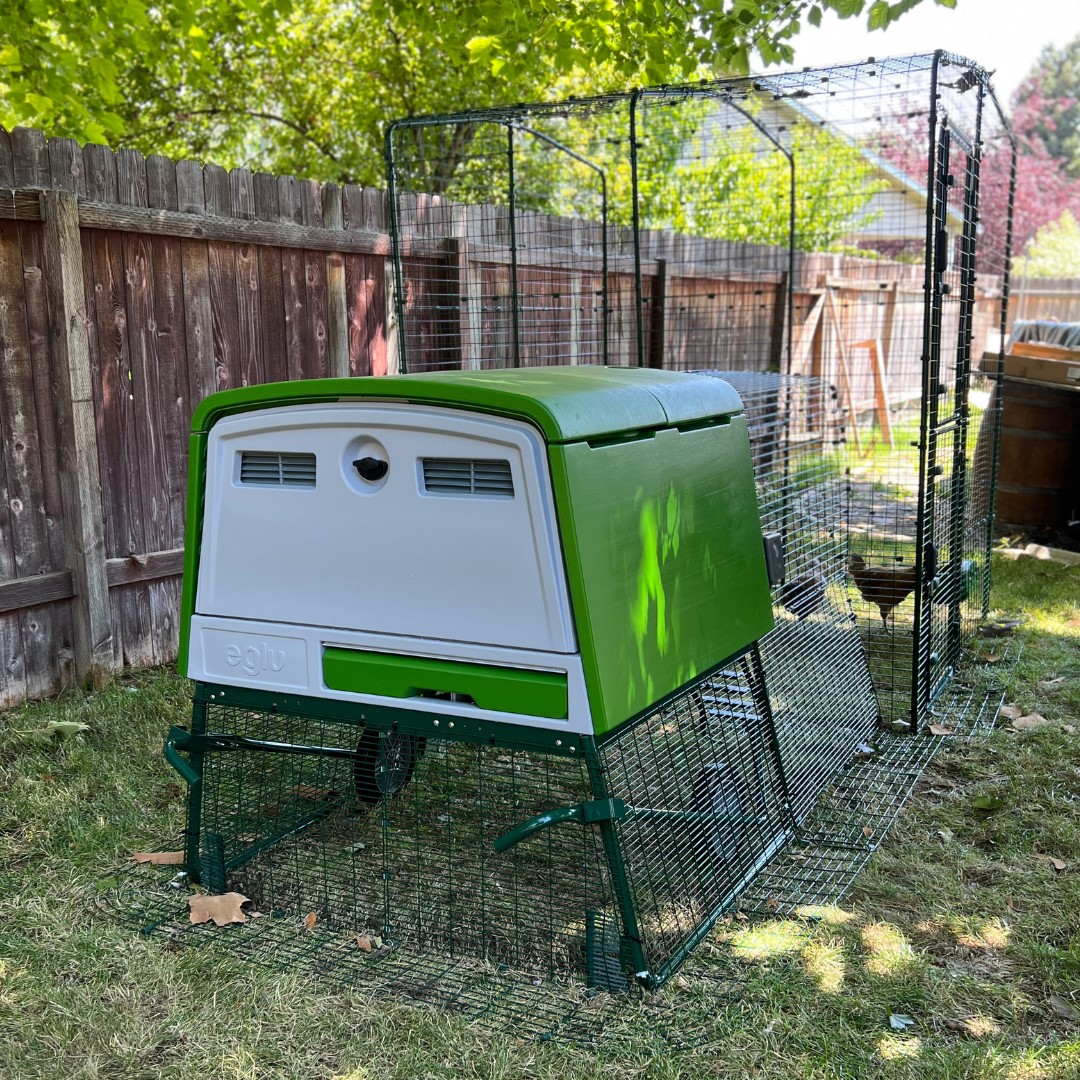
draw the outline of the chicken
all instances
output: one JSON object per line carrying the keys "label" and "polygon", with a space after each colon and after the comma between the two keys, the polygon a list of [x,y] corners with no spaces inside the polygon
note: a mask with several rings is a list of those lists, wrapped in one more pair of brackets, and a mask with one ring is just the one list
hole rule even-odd
{"label": "chicken", "polygon": [[888,628],[887,618],[894,608],[901,604],[914,589],[916,581],[916,569],[914,565],[886,567],[869,567],[860,554],[853,554],[850,559],[848,570],[862,596],[867,602],[878,606],[884,627]]}
{"label": "chicken", "polygon": [[825,601],[827,583],[821,563],[816,559],[812,559],[806,569],[785,583],[780,589],[777,597],[780,604],[801,621],[822,609]]}

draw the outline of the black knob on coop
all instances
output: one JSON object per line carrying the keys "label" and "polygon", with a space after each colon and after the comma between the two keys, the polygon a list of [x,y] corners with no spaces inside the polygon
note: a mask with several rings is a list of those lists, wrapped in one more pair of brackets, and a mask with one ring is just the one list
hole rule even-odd
{"label": "black knob on coop", "polygon": [[389,470],[388,461],[368,456],[351,462],[361,478],[366,481],[374,482],[383,478]]}

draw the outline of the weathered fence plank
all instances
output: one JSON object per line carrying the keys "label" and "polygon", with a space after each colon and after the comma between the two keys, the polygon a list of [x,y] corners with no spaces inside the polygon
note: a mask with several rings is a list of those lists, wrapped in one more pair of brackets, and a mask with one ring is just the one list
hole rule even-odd
{"label": "weathered fence plank", "polygon": [[68,193],[50,192],[46,195],[46,248],[51,350],[58,391],[56,396],[61,442],[61,474],[67,554],[75,582],[77,601],[73,607],[75,671],[81,682],[99,683],[115,668],[99,490],[99,469],[82,262],[76,197]]}

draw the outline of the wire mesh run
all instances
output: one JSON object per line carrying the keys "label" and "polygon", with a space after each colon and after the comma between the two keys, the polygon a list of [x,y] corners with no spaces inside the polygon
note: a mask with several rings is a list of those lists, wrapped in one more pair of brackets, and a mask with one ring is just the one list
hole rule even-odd
{"label": "wire mesh run", "polygon": [[[833,586],[846,574],[883,719],[918,731],[951,678],[986,605],[1000,419],[999,367],[982,356],[1002,332],[1007,301],[1013,161],[1011,137],[986,72],[963,57],[939,53],[816,69],[398,121],[387,137],[402,368],[409,370],[599,363],[804,376],[836,387],[854,462],[849,508],[850,548],[840,562],[793,558],[794,570],[815,592],[819,572]],[[981,213],[981,200],[992,194],[1005,209],[992,217]]]}

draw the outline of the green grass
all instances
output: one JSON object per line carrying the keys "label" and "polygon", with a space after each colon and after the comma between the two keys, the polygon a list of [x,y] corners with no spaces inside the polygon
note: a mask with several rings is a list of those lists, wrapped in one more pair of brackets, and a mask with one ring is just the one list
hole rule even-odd
{"label": "green grass", "polygon": [[[28,706],[0,717],[0,1077],[189,1078],[595,1077],[982,1077],[1009,1080],[1080,1077],[1080,1023],[1058,1015],[1064,1000],[1080,1013],[1080,569],[997,560],[994,602],[1000,613],[1023,613],[1031,633],[1010,698],[1056,723],[1028,733],[1001,728],[982,743],[959,743],[936,759],[888,839],[841,908],[809,918],[752,923],[735,916],[719,926],[682,973],[654,998],[629,994],[615,1009],[606,1000],[603,1037],[585,1045],[538,1043],[468,1025],[455,1016],[244,964],[221,950],[176,948],[85,912],[81,891],[133,851],[180,831],[182,788],[160,757],[167,725],[187,719],[188,685],[166,671],[135,676],[95,694]],[[42,748],[19,734],[53,720],[84,722],[89,730]],[[889,1014],[908,1015],[916,1024],[901,1033],[889,1028]],[[1002,801],[997,811],[978,810],[972,801],[987,793]],[[673,1051],[660,1034],[688,1047]],[[1039,855],[1064,860],[1064,872]]]}

